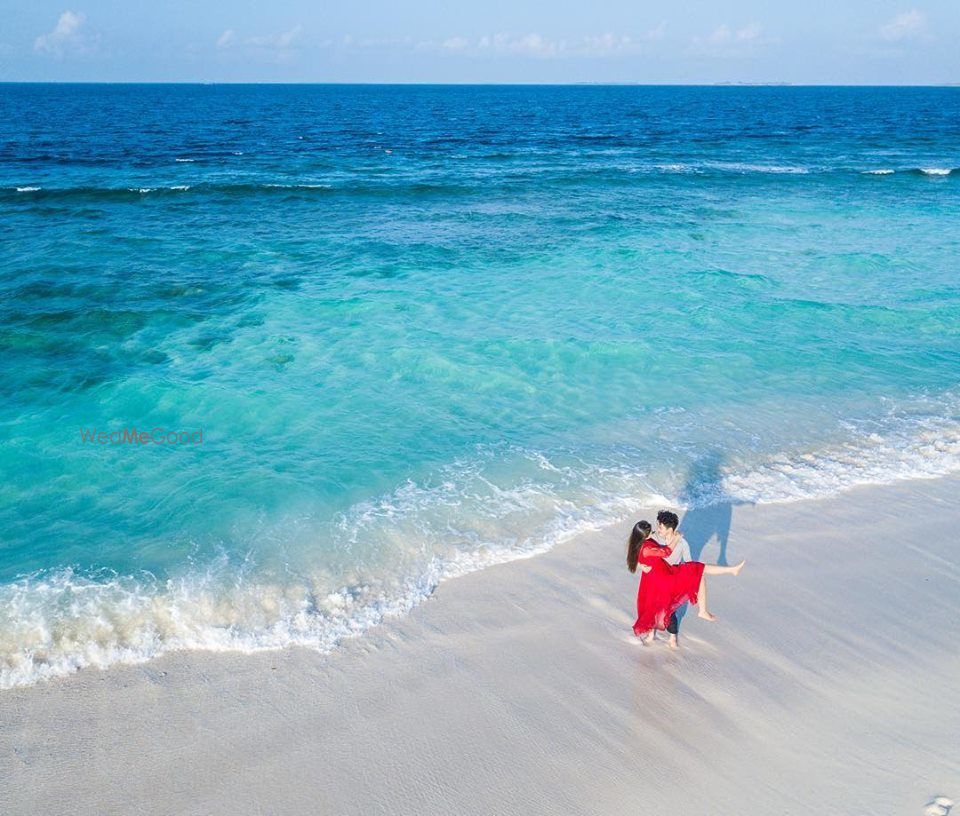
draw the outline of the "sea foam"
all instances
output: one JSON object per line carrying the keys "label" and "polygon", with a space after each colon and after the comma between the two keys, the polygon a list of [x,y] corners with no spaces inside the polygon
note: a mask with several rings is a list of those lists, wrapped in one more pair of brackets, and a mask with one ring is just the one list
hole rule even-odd
{"label": "sea foam", "polygon": [[336,518],[326,532],[348,550],[373,540],[390,556],[385,563],[354,566],[345,572],[321,568],[296,575],[260,575],[252,564],[237,568],[224,558],[165,581],[146,573],[131,577],[106,571],[86,576],[71,569],[37,572],[0,589],[0,688],[23,685],[93,667],[142,662],[175,649],[251,652],[297,645],[329,653],[345,638],[359,635],[388,618],[404,614],[431,595],[442,582],[496,564],[534,556],[586,531],[600,530],[663,506],[692,507],[716,504],[769,503],[826,497],[858,486],[940,476],[960,469],[960,425],[955,416],[898,417],[848,428],[847,441],[812,451],[798,450],[768,457],[747,467],[735,463],[721,468],[707,482],[691,486],[665,480],[653,485],[650,475],[631,463],[603,464],[550,457],[542,453],[510,447],[478,448],[476,457],[445,465],[429,483],[407,482],[379,498],[357,503]]}
{"label": "sea foam", "polygon": [[[161,581],[148,574],[125,576],[110,572],[83,575],[71,569],[35,573],[0,589],[0,687],[7,688],[65,675],[86,667],[104,668],[117,663],[140,663],[169,651],[184,649],[249,652],[298,645],[329,652],[344,638],[359,635],[389,617],[404,614],[434,592],[441,582],[496,564],[536,555],[584,531],[600,529],[648,505],[666,503],[667,499],[643,489],[643,479],[616,469],[595,468],[588,491],[568,481],[583,473],[553,464],[540,454],[523,455],[529,470],[544,474],[541,482],[526,478],[514,484],[493,484],[480,461],[450,465],[432,485],[409,482],[375,500],[359,503],[338,518],[331,529],[347,543],[376,539],[393,558],[379,569],[356,567],[338,575],[321,569],[292,578],[266,580],[220,559],[182,576]],[[620,495],[627,482],[635,491]]]}

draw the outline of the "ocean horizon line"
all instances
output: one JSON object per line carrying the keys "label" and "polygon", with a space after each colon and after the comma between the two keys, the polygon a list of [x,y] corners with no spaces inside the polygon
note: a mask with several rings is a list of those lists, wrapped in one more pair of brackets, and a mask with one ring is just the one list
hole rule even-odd
{"label": "ocean horizon line", "polygon": [[316,86],[349,87],[438,87],[442,88],[463,87],[550,87],[563,88],[586,87],[689,88],[766,88],[819,89],[829,88],[844,89],[919,89],[960,88],[960,82],[930,83],[923,84],[907,83],[817,83],[778,81],[653,82],[624,80],[620,81],[538,82],[509,81],[503,82],[355,81],[326,81],[322,80],[286,81],[257,80],[251,81],[216,80],[131,80],[0,80],[0,86],[109,86],[113,85],[134,86],[173,86],[196,87],[216,85],[244,87],[275,86],[303,87]]}

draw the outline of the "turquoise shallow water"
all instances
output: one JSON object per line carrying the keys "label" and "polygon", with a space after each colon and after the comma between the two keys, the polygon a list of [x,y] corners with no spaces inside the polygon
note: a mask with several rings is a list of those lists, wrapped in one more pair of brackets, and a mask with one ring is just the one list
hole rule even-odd
{"label": "turquoise shallow water", "polygon": [[[828,494],[849,486],[946,473],[960,463],[960,232],[960,92],[956,89],[99,86],[0,86],[0,684],[10,685],[177,648],[258,648],[300,643],[323,649],[418,601],[446,577],[547,548],[564,536],[626,517],[646,502],[778,501]],[[202,445],[95,444],[82,434],[131,428],[202,433]]]}

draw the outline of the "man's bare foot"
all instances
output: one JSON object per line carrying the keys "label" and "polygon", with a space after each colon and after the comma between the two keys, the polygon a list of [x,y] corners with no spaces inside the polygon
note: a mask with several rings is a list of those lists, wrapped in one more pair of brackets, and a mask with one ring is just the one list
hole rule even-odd
{"label": "man's bare foot", "polygon": [[700,610],[702,611],[698,611],[698,617],[699,617],[708,621],[716,621],[717,619],[715,615],[707,611]]}
{"label": "man's bare foot", "polygon": [[745,564],[745,560],[741,560],[738,564],[734,566],[732,573],[734,575],[739,575],[740,572]]}
{"label": "man's bare foot", "polygon": [[678,640],[676,635],[671,635],[668,641],[668,647],[674,650],[678,649]]}

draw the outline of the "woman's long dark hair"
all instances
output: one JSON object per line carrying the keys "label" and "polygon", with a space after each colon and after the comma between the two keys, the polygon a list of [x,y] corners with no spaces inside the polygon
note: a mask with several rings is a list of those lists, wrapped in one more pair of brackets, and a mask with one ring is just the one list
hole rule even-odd
{"label": "woman's long dark hair", "polygon": [[637,568],[640,552],[642,545],[650,536],[652,532],[652,525],[644,519],[636,523],[631,532],[628,543],[627,562],[628,567],[631,573],[635,573]]}

